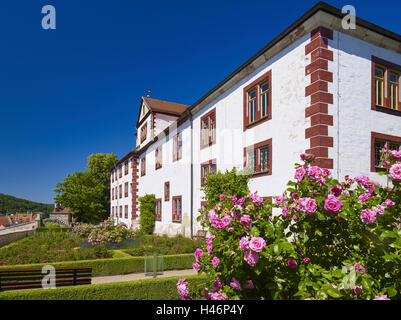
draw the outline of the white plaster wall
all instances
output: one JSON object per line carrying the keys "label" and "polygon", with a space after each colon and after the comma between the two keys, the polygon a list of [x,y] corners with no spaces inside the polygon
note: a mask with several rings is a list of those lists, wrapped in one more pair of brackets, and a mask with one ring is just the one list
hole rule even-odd
{"label": "white plaster wall", "polygon": [[[116,223],[124,222],[127,226],[131,227],[132,203],[131,182],[132,184],[132,157],[128,159],[128,174],[125,174],[124,161],[122,164],[122,177],[119,179],[118,168],[116,168],[117,174],[116,173],[117,179],[113,181],[115,182],[111,182],[111,189],[117,187],[117,197],[110,201],[112,207],[118,208],[118,216],[114,210],[115,219],[114,219]],[[125,197],[124,189],[124,185],[127,181],[129,187],[128,192],[128,197]],[[124,209],[125,211],[125,205],[128,205],[128,219],[125,218]],[[122,187],[122,198],[119,198],[118,189],[120,184]],[[123,206],[123,211],[122,218],[119,218],[120,206]]]}
{"label": "white plaster wall", "polygon": [[155,113],[154,117],[155,121],[155,124],[154,133],[156,137],[159,134],[166,128],[176,120],[179,117],[170,115],[159,113]]}
{"label": "white plaster wall", "polygon": [[[139,163],[146,154],[146,175],[141,177],[139,164],[139,188],[138,196],[140,197],[146,194],[155,194],[156,198],[162,198],[162,222],[156,221],[155,229],[155,233],[160,234],[167,234],[173,236],[177,234],[182,234],[188,237],[190,236],[190,199],[191,195],[190,178],[190,122],[186,121],[178,129],[173,131],[168,135],[158,141],[139,157]],[[172,222],[172,196],[182,196],[182,223],[178,223]],[[182,132],[182,159],[173,162],[173,138],[178,132]],[[155,167],[155,149],[162,144],[162,167],[156,170]],[[170,181],[170,197],[169,201],[164,201],[164,183]]]}
{"label": "white plaster wall", "polygon": [[401,64],[401,55],[397,53],[374,45],[342,33],[336,32],[336,37],[339,37],[339,50],[335,50],[334,56],[338,56],[339,61],[338,74],[338,94],[339,130],[338,143],[339,171],[340,179],[348,174],[353,177],[364,174],[381,183],[386,183],[386,178],[370,171],[371,155],[371,135],[372,131],[401,137],[401,117],[371,110],[371,56],[373,55],[397,64]]}

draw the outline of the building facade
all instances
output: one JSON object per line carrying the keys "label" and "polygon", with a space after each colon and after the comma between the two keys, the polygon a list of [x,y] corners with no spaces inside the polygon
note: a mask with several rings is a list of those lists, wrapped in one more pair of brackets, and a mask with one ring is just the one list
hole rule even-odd
{"label": "building facade", "polygon": [[342,29],[342,10],[320,2],[190,107],[148,98],[142,98],[138,117],[136,147],[120,160],[111,172],[111,212],[116,222],[123,222],[135,229],[138,225],[138,198],[146,194],[154,193],[157,199],[155,232],[161,234],[193,236],[201,227],[196,219],[203,201],[201,188],[207,172],[212,172],[246,168],[253,172],[249,188],[263,197],[277,196],[284,191],[288,180],[293,179],[294,163],[299,162],[299,155],[306,152],[316,155],[316,164],[331,171],[334,178],[341,179],[346,175],[355,176],[364,174],[381,183],[387,183],[377,172],[379,150],[385,145],[393,149],[399,149],[401,145],[401,108],[400,91],[401,61],[401,36],[357,17],[355,29]]}

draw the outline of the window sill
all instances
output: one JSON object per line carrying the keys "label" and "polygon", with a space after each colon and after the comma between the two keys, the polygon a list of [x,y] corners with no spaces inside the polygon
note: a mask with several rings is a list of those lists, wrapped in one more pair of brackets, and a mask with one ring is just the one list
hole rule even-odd
{"label": "window sill", "polygon": [[252,128],[264,122],[272,119],[272,118],[268,116],[263,118],[262,118],[252,123],[245,125],[244,130],[244,131],[248,129]]}
{"label": "window sill", "polygon": [[267,176],[272,174],[271,171],[267,170],[269,171],[261,172],[257,172],[252,174],[252,178],[256,178],[264,176]]}
{"label": "window sill", "polygon": [[387,107],[379,106],[375,105],[377,106],[374,106],[373,110],[380,112],[381,112],[397,116],[401,116],[401,111],[399,110],[395,110]]}
{"label": "window sill", "polygon": [[177,223],[181,224],[183,222],[179,221],[172,221],[172,223]]}
{"label": "window sill", "polygon": [[208,144],[201,145],[200,148],[201,150],[216,144],[216,141],[212,142]]}

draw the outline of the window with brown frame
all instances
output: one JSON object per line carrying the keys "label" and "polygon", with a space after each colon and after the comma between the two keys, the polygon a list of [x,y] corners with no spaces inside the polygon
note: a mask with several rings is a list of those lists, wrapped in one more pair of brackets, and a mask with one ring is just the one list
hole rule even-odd
{"label": "window with brown frame", "polygon": [[248,168],[252,172],[253,176],[257,176],[272,175],[272,138],[264,141],[248,147],[244,148],[244,168]]}
{"label": "window with brown frame", "polygon": [[119,168],[119,178],[123,177],[122,176],[122,165],[120,165]]}
{"label": "window with brown frame", "polygon": [[113,219],[115,214],[114,207],[115,206],[112,206],[112,217]]}
{"label": "window with brown frame", "polygon": [[169,182],[165,182],[164,187],[164,201],[169,201],[170,197],[170,184]]}
{"label": "window with brown frame", "polygon": [[145,123],[141,128],[140,136],[141,138],[141,143],[146,140],[147,136],[147,123]]}
{"label": "window with brown frame", "polygon": [[123,210],[122,204],[120,207],[120,212],[119,217],[122,218]]}
{"label": "window with brown frame", "polygon": [[393,136],[379,133],[375,132],[371,132],[371,172],[375,172],[384,170],[384,168],[379,167],[381,160],[381,155],[380,151],[385,147],[389,150],[401,150],[401,137]]}
{"label": "window with brown frame", "polygon": [[214,159],[209,161],[208,161],[201,164],[201,186],[203,186],[206,180],[207,173],[208,174],[216,175],[216,159]]}
{"label": "window with brown frame", "polygon": [[200,144],[201,148],[203,148],[211,145],[216,143],[216,109],[214,109],[209,112],[203,116],[202,116],[200,121],[201,125],[201,139]]}
{"label": "window with brown frame", "polygon": [[266,73],[245,87],[244,86],[243,92],[244,98],[243,105],[243,119],[244,125],[243,129],[244,131],[248,129],[272,118],[271,106],[272,98],[271,99],[272,93],[272,81],[271,70]]}
{"label": "window with brown frame", "polygon": [[129,172],[129,166],[128,161],[125,161],[124,166],[125,170],[124,174],[125,173],[126,176]]}
{"label": "window with brown frame", "polygon": [[162,145],[160,145],[160,146],[156,148],[155,153],[155,170],[162,168]]}
{"label": "window with brown frame", "polygon": [[119,198],[122,198],[122,184],[120,184],[119,187]]}
{"label": "window with brown frame", "polygon": [[125,205],[124,210],[124,218],[127,219],[128,219],[128,205]]}
{"label": "window with brown frame", "polygon": [[114,172],[112,173],[110,178],[112,183],[114,182]]}
{"label": "window with brown frame", "polygon": [[125,182],[124,187],[124,196],[127,197],[128,197],[129,190],[128,189],[128,182]]}
{"label": "window with brown frame", "polygon": [[401,66],[393,63],[374,56],[372,56],[372,109],[397,115],[401,115],[400,86],[399,86],[401,71]]}
{"label": "window with brown frame", "polygon": [[173,137],[173,161],[177,161],[181,159],[182,157],[182,132],[180,132]]}
{"label": "window with brown frame", "polygon": [[144,156],[141,160],[141,176],[147,175],[146,174],[146,156]]}
{"label": "window with brown frame", "polygon": [[161,221],[162,219],[162,199],[160,198],[158,199],[156,199],[155,208],[155,220],[157,221]]}
{"label": "window with brown frame", "polygon": [[181,223],[182,219],[182,196],[173,196],[172,199],[172,222],[174,222]]}
{"label": "window with brown frame", "polygon": [[111,191],[111,197],[113,201],[114,199],[114,188],[112,188]]}

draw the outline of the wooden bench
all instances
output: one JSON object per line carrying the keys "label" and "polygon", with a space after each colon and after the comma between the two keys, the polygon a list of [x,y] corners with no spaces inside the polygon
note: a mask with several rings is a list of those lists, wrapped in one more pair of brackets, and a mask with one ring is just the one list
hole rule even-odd
{"label": "wooden bench", "polygon": [[[24,289],[42,288],[42,281],[44,277],[49,275],[50,272],[42,273],[42,268],[15,268],[13,269],[0,269],[0,291]],[[55,280],[56,287],[65,286],[73,286],[78,285],[91,284],[92,272],[92,266],[84,266],[82,267],[63,267],[55,268]]]}
{"label": "wooden bench", "polygon": [[193,236],[193,240],[206,240],[207,230],[198,230],[196,234],[196,235]]}

